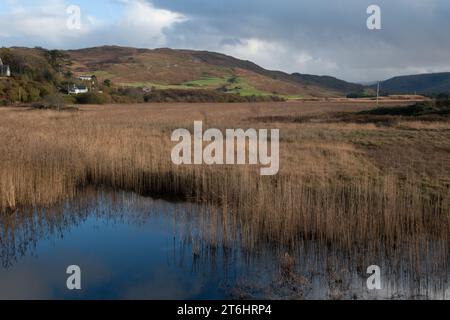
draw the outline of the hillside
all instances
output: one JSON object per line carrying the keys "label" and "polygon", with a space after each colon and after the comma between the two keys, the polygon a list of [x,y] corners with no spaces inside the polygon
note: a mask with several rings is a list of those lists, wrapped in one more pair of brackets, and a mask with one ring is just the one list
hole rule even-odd
{"label": "hillside", "polygon": [[5,105],[19,101],[22,102],[32,102],[37,101],[56,92],[61,81],[59,70],[62,59],[61,52],[55,50],[51,51],[39,48],[30,49],[26,48],[0,48],[0,56],[5,64],[9,65],[13,76],[9,78],[0,78],[0,105]]}
{"label": "hillside", "polygon": [[267,70],[249,61],[240,60],[223,54],[204,51],[176,50],[164,48],[156,50],[128,48],[112,46],[106,46],[85,49],[66,51],[73,63],[69,68],[76,74],[94,73],[100,80],[108,79],[117,85],[140,87],[144,86],[162,88],[196,88],[221,89],[225,91],[245,95],[279,95],[287,97],[330,97],[343,96],[351,92],[359,92],[363,90],[363,86],[349,83],[330,77],[320,77],[297,74],[288,74],[283,72]]}
{"label": "hillside", "polygon": [[[359,96],[374,92],[376,85],[367,86],[351,83],[329,76],[321,76],[297,73],[289,74],[284,72],[267,70],[250,61],[241,60],[227,55],[207,51],[179,50],[164,48],[152,50],[113,46],[98,47],[66,51],[37,48],[0,48],[0,56],[6,64],[10,65],[13,77],[9,79],[0,79],[0,104],[6,104],[14,101],[29,102],[36,101],[48,95],[61,90],[76,79],[80,75],[95,75],[102,90],[102,84],[106,79],[116,91],[121,88],[141,88],[145,87],[163,90],[185,90],[184,94],[191,95],[201,89],[248,97],[267,97],[274,96],[286,99],[342,97],[352,95]],[[381,93],[390,95],[399,94],[433,94],[450,92],[450,72],[403,76],[397,77],[381,82]]]}
{"label": "hillside", "polygon": [[[425,94],[450,93],[450,72],[445,73],[434,73],[414,75],[395,77],[380,83],[381,92],[385,94]],[[373,88],[376,88],[374,84]]]}
{"label": "hillside", "polygon": [[359,93],[364,91],[365,87],[359,84],[351,83],[329,76],[321,76],[305,74],[295,73],[291,75],[298,81],[302,81],[308,83],[312,85],[322,86],[341,92],[348,94],[351,93]]}
{"label": "hillside", "polygon": [[[158,102],[161,97],[187,96],[193,101],[205,99],[209,101],[215,97],[221,101],[242,101],[239,97],[252,98],[257,97],[257,100],[280,98],[288,99],[342,97],[350,93],[359,93],[364,91],[365,87],[327,76],[302,75],[298,73],[290,74],[279,71],[266,70],[252,62],[238,59],[223,54],[205,51],[177,50],[165,48],[152,50],[112,46],[105,46],[68,51],[17,47],[0,49],[0,56],[11,68],[13,77],[6,79],[0,79],[0,104],[6,105],[16,102],[33,102],[40,101],[46,97],[65,91],[74,84],[84,84],[76,78],[81,75],[95,75],[97,83],[95,87],[96,91],[103,91],[106,96],[101,101],[138,102],[144,100],[142,88],[147,87],[156,90],[173,90],[168,93],[156,94]],[[201,95],[198,90],[209,91]]]}

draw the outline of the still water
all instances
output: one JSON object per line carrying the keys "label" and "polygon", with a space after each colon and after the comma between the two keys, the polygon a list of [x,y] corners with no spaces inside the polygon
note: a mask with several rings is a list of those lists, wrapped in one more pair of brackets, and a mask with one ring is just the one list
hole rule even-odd
{"label": "still water", "polygon": [[[448,269],[441,269],[436,273],[417,276],[406,270],[399,268],[390,271],[389,277],[385,277],[382,290],[368,290],[366,285],[367,275],[357,264],[358,257],[345,257],[334,249],[320,248],[311,242],[290,256],[285,249],[275,248],[267,244],[249,251],[240,246],[239,239],[230,247],[221,246],[208,235],[212,234],[208,223],[209,209],[195,204],[152,199],[127,192],[116,192],[105,190],[86,190],[75,199],[51,208],[13,213],[0,217],[0,299],[223,299],[234,298],[255,299],[259,298],[280,299],[382,299],[425,298],[448,299],[450,295],[448,287]],[[77,265],[81,268],[82,290],[69,291],[66,285],[66,268],[71,265]],[[379,261],[383,270],[389,269],[387,261]]]}

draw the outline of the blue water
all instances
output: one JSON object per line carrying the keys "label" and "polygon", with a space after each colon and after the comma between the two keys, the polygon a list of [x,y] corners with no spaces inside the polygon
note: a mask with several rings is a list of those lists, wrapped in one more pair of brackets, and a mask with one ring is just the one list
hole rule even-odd
{"label": "blue water", "polygon": [[[289,254],[295,259],[295,269],[283,270],[283,258],[287,252],[282,248],[273,248],[270,243],[260,244],[248,253],[238,239],[239,226],[235,231],[231,244],[225,246],[219,230],[222,223],[206,206],[152,199],[127,192],[89,189],[74,199],[46,209],[25,211],[0,215],[0,299],[225,299],[229,298],[310,299],[387,299],[424,298],[447,299],[450,295],[448,281],[450,273],[447,267],[439,267],[437,274],[417,274],[400,266],[389,267],[389,260],[380,259],[369,262],[379,264],[383,271],[383,289],[378,291],[367,291],[365,265],[357,267],[358,252],[347,255],[336,249],[308,241]],[[81,268],[81,290],[69,290],[65,282],[69,276],[66,272],[67,266],[76,265]],[[435,267],[435,260],[424,257],[423,261]]]}
{"label": "blue water", "polygon": [[[34,226],[17,226],[14,232],[14,240],[9,239],[9,245],[14,242],[14,248],[9,250],[10,254],[2,256],[3,267],[0,267],[0,299],[212,299],[225,298],[228,284],[233,282],[236,274],[224,269],[223,263],[205,263],[199,260],[193,252],[191,244],[183,239],[190,236],[176,229],[183,227],[184,221],[177,221],[180,217],[198,209],[195,205],[180,204],[140,197],[126,193],[112,194],[105,192],[93,201],[89,199],[86,207],[81,209],[77,206],[66,205],[58,210],[47,210],[40,215],[48,217],[42,219],[34,218]],[[70,265],[77,265],[81,268],[82,290],[68,290],[66,284],[66,268]],[[220,253],[215,259],[222,260]],[[32,244],[27,241],[32,238]]]}

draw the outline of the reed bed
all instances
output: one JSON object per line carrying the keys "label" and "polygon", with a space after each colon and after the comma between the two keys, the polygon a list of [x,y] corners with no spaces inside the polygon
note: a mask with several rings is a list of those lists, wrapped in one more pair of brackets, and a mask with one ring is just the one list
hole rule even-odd
{"label": "reed bed", "polygon": [[[406,248],[413,261],[417,261],[431,249],[441,252],[439,264],[448,264],[450,225],[450,172],[448,158],[450,151],[450,123],[440,123],[436,125],[415,123],[386,127],[364,124],[302,123],[267,121],[268,116],[300,116],[329,112],[362,110],[372,105],[337,103],[263,103],[259,104],[184,104],[87,106],[76,112],[64,112],[7,108],[0,109],[0,208],[4,216],[16,214],[16,208],[44,208],[74,196],[88,186],[103,186],[154,196],[172,197],[211,205],[209,223],[204,227],[212,243],[225,245],[239,238],[247,250],[257,250],[259,242],[294,248],[301,240],[312,240],[327,246],[337,246],[350,252],[362,248],[370,252],[384,251],[392,254]],[[174,145],[169,138],[175,128],[192,128],[194,120],[203,120],[205,127],[224,128],[279,128],[281,133],[281,165],[279,174],[271,177],[260,176],[258,168],[249,166],[176,166],[171,163],[170,152]],[[14,228],[3,220],[2,229]]]}

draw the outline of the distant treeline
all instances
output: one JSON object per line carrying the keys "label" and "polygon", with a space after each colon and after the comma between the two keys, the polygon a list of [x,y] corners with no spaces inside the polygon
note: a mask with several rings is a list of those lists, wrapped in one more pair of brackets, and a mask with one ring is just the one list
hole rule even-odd
{"label": "distant treeline", "polygon": [[203,90],[169,89],[167,90],[157,90],[147,94],[143,97],[145,102],[184,102],[191,103],[214,102],[232,103],[243,102],[253,102],[276,101],[283,101],[285,100],[277,96],[258,96],[254,95],[250,96],[243,96],[236,94],[223,92],[215,90]]}
{"label": "distant treeline", "polygon": [[[353,92],[355,93],[350,93],[345,97],[354,99],[361,98],[374,98],[376,97],[376,93],[368,92]],[[380,92],[380,96],[384,96],[386,94],[381,94]]]}
{"label": "distant treeline", "polygon": [[425,96],[438,100],[445,100],[450,101],[450,92],[446,93],[433,93],[425,95]]}
{"label": "distant treeline", "polygon": [[389,116],[417,117],[429,117],[433,116],[450,117],[450,100],[441,99],[443,100],[417,102],[412,105],[406,107],[402,106],[396,107],[382,107],[369,110],[360,111],[359,114],[362,115]]}
{"label": "distant treeline", "polygon": [[117,103],[158,103],[171,102],[202,103],[212,102],[225,103],[254,102],[277,101],[283,101],[282,98],[275,96],[242,96],[235,94],[221,92],[216,90],[197,89],[176,89],[152,90],[152,92],[145,93],[141,88],[120,88],[109,92],[99,93],[92,92],[78,95],[73,97],[74,103],[81,104],[94,104]]}

